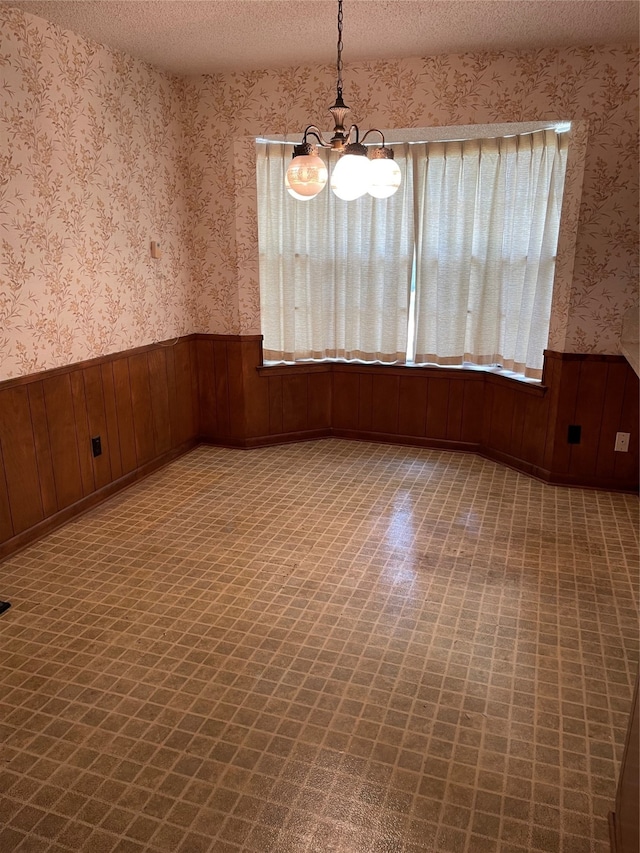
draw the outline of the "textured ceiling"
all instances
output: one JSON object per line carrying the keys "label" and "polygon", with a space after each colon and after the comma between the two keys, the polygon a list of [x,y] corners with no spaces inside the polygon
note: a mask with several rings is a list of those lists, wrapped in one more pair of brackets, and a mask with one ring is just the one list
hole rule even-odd
{"label": "textured ceiling", "polygon": [[[335,62],[337,31],[337,2],[331,0],[147,0],[14,0],[3,5],[16,6],[99,42],[121,50],[172,73],[186,75],[246,69]],[[638,42],[640,3],[615,0],[498,0],[473,2],[442,0],[344,0],[344,61],[464,52],[475,50]]]}

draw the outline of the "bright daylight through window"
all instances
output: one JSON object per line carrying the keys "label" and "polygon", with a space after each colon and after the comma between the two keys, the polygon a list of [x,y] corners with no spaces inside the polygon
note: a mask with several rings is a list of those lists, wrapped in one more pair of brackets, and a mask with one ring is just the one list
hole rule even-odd
{"label": "bright daylight through window", "polygon": [[[262,330],[266,362],[334,359],[403,364],[477,365],[494,366],[540,379],[548,335],[570,124],[491,136],[448,140],[432,142],[394,142],[395,161],[402,172],[402,184],[391,198],[379,199],[367,195],[348,203],[327,192],[303,202],[286,192],[285,175],[293,153],[291,143],[257,140],[258,215]],[[335,167],[335,155],[320,151],[330,173]]]}

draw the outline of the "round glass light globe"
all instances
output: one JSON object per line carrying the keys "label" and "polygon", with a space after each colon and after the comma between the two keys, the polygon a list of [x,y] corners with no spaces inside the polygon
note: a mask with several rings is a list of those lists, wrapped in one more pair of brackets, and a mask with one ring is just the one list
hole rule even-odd
{"label": "round glass light globe", "polygon": [[376,158],[371,161],[371,181],[368,190],[369,194],[376,198],[388,198],[396,192],[401,183],[401,171],[395,160],[388,158]]}
{"label": "round glass light globe", "polygon": [[316,155],[300,155],[293,158],[287,170],[286,177],[289,184],[289,189],[305,199],[314,197],[325,187],[328,177],[327,167],[320,157]]}
{"label": "round glass light globe", "polygon": [[300,194],[292,189],[290,185],[287,172],[285,175],[285,188],[288,194],[293,198],[297,200],[309,200],[316,196],[309,195],[305,196]]}
{"label": "round glass light globe", "polygon": [[364,155],[345,154],[340,159],[333,170],[331,180],[331,189],[338,198],[347,201],[355,200],[365,194],[369,188],[371,177],[371,161]]}

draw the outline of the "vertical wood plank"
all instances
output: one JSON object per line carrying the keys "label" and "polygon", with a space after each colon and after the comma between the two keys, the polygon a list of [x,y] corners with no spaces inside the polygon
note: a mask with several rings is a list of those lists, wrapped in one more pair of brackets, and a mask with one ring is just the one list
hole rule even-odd
{"label": "vertical wood plank", "polygon": [[307,374],[286,376],[283,382],[283,429],[284,433],[301,431],[307,428],[308,407],[307,396]]}
{"label": "vertical wood plank", "polygon": [[83,495],[83,482],[78,449],[70,374],[57,375],[43,379],[43,391],[49,432],[58,508],[62,509],[80,500]]}
{"label": "vertical wood plank", "polygon": [[619,430],[623,405],[628,365],[618,362],[613,362],[607,365],[607,374],[605,386],[605,393],[596,462],[596,477],[606,479],[613,479],[615,471],[615,465],[617,454],[614,449],[615,445],[616,434]]}
{"label": "vertical wood plank", "polygon": [[578,360],[566,360],[560,362],[561,370],[559,379],[557,409],[555,427],[551,426],[554,432],[553,459],[551,469],[555,474],[565,474],[569,471],[571,456],[571,447],[567,439],[569,425],[575,424],[575,414],[582,362]]}
{"label": "vertical wood plank", "polygon": [[170,386],[174,402],[173,433],[172,440],[175,447],[195,438],[197,433],[192,402],[192,367],[191,354],[192,350],[188,342],[181,342],[173,348],[172,371],[168,369],[168,375],[173,377]]}
{"label": "vertical wood plank", "polygon": [[176,357],[175,350],[179,343],[165,348],[165,363],[167,395],[169,418],[169,435],[170,447],[177,447],[180,443],[178,436],[181,432],[181,420],[183,416],[178,405],[177,392],[176,367]]}
{"label": "vertical wood plank", "polygon": [[135,430],[128,357],[113,362],[113,376],[115,401],[117,417],[122,474],[135,470],[138,464],[136,445]]}
{"label": "vertical wood plank", "polygon": [[308,376],[307,396],[308,416],[308,428],[316,430],[329,428],[331,423],[331,376],[327,371],[322,373],[312,374]]}
{"label": "vertical wood plank", "polygon": [[525,419],[527,403],[529,395],[515,386],[512,392],[513,402],[513,408],[511,432],[510,455],[516,459],[522,458],[522,450],[523,436],[525,428]]}
{"label": "vertical wood plank", "polygon": [[14,535],[27,529],[43,519],[44,514],[38,477],[38,470],[27,388],[23,387],[3,390],[0,408],[0,438],[9,505]]}
{"label": "vertical wood plank", "polygon": [[8,540],[14,535],[13,526],[11,517],[8,492],[6,480],[1,440],[0,441],[0,543]]}
{"label": "vertical wood plank", "polygon": [[151,461],[155,455],[154,422],[149,377],[148,352],[143,352],[129,357],[130,390],[135,438],[136,454],[139,466]]}
{"label": "vertical wood plank", "polygon": [[371,428],[373,432],[396,435],[398,434],[399,407],[399,376],[375,375],[373,385]]}
{"label": "vertical wood plank", "polygon": [[161,347],[147,352],[148,385],[151,403],[152,423],[154,446],[154,457],[161,456],[171,448],[171,430],[168,377],[167,370],[167,348]]}
{"label": "vertical wood plank", "polygon": [[637,482],[639,462],[639,378],[628,365],[626,376],[623,404],[620,419],[619,431],[631,433],[628,453],[616,452],[614,472],[616,477],[627,482]]}
{"label": "vertical wood plank", "polygon": [[485,398],[484,390],[485,386],[484,380],[480,381],[469,378],[464,382],[463,410],[460,436],[463,442],[480,443],[482,439]]}
{"label": "vertical wood plank", "polygon": [[283,433],[283,389],[282,376],[268,377],[269,397],[269,431],[272,436]]}
{"label": "vertical wood plank", "polygon": [[453,379],[449,381],[449,393],[447,417],[447,439],[453,441],[460,441],[462,432],[463,407],[464,401],[464,379]]}
{"label": "vertical wood plank", "polygon": [[335,429],[358,430],[359,390],[359,375],[338,370],[332,374],[332,398],[333,404],[332,419]]}
{"label": "vertical wood plank", "polygon": [[493,390],[491,412],[491,418],[488,439],[488,446],[506,453],[511,453],[511,444],[513,413],[514,403],[512,394],[509,389],[492,384]]}
{"label": "vertical wood plank", "polygon": [[607,363],[599,361],[584,361],[581,365],[575,406],[573,423],[581,427],[581,437],[580,444],[570,446],[569,473],[591,479],[595,474],[600,439],[607,375]]}
{"label": "vertical wood plank", "polygon": [[560,402],[560,389],[562,370],[562,362],[557,358],[545,356],[543,376],[547,389],[547,418],[545,434],[545,443],[543,455],[543,467],[548,471],[552,470],[556,439],[556,426]]}
{"label": "vertical wood plank", "polygon": [[426,417],[427,389],[428,383],[425,377],[419,374],[412,376],[400,377],[399,390],[398,417],[398,431],[400,435],[423,437],[426,431]]}
{"label": "vertical wood plank", "polygon": [[360,374],[358,404],[358,415],[357,420],[358,426],[358,430],[362,432],[370,432],[372,428],[373,398],[373,383],[374,377],[370,374]]}
{"label": "vertical wood plank", "polygon": [[192,338],[188,343],[190,379],[191,385],[191,407],[193,430],[194,438],[201,438],[200,419],[199,390],[198,364],[197,361],[197,340]]}
{"label": "vertical wood plank", "polygon": [[85,390],[82,370],[73,370],[69,375],[71,386],[76,437],[82,484],[83,495],[91,494],[95,489],[95,484],[87,410]]}
{"label": "vertical wood plank", "polygon": [[123,474],[120,444],[120,432],[116,400],[113,365],[110,361],[100,366],[103,391],[105,418],[105,428],[107,439],[106,448],[109,459],[109,464],[112,480],[118,480]]}
{"label": "vertical wood plank", "polygon": [[36,455],[39,484],[43,510],[45,518],[55,514],[58,508],[47,419],[42,385],[42,381],[30,383],[27,387],[28,392]]}
{"label": "vertical wood plank", "polygon": [[241,351],[242,359],[242,385],[244,393],[245,427],[247,437],[263,436],[269,434],[269,390],[267,378],[258,374],[257,369],[262,362],[262,352],[261,341],[251,340],[243,343]]}
{"label": "vertical wood plank", "polygon": [[216,393],[216,376],[213,341],[199,339],[196,343],[199,409],[199,432],[203,438],[212,439],[218,432],[217,404]]}
{"label": "vertical wood plank", "polygon": [[217,434],[221,436],[229,436],[230,430],[229,391],[229,384],[227,364],[227,347],[224,341],[216,340],[213,343],[213,350],[215,374],[215,394],[217,418]]}
{"label": "vertical wood plank", "polygon": [[233,439],[242,440],[247,437],[247,413],[246,390],[244,384],[244,370],[243,359],[246,343],[239,341],[230,341],[226,343],[227,359],[227,386],[229,421],[229,434]]}
{"label": "vertical wood plank", "polygon": [[542,466],[545,447],[547,428],[548,396],[540,397],[534,397],[526,394],[523,410],[523,422],[520,443],[520,458],[525,461],[537,466]]}
{"label": "vertical wood plank", "polygon": [[449,390],[449,379],[431,378],[428,381],[426,412],[426,433],[428,438],[446,439],[447,435],[447,425]]}
{"label": "vertical wood plank", "polygon": [[95,488],[100,488],[112,481],[110,458],[109,441],[106,418],[104,393],[101,368],[97,365],[83,369],[83,374],[89,434],[90,438],[100,436],[101,440],[102,454],[94,458],[90,441],[88,442],[94,477]]}

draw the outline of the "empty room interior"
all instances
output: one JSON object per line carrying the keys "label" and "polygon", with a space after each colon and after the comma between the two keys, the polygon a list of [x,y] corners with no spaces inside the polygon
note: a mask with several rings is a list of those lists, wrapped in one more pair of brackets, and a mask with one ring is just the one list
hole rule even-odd
{"label": "empty room interior", "polygon": [[11,853],[639,853],[638,247],[639,7],[634,1],[405,0],[37,2],[0,2],[0,852]]}

